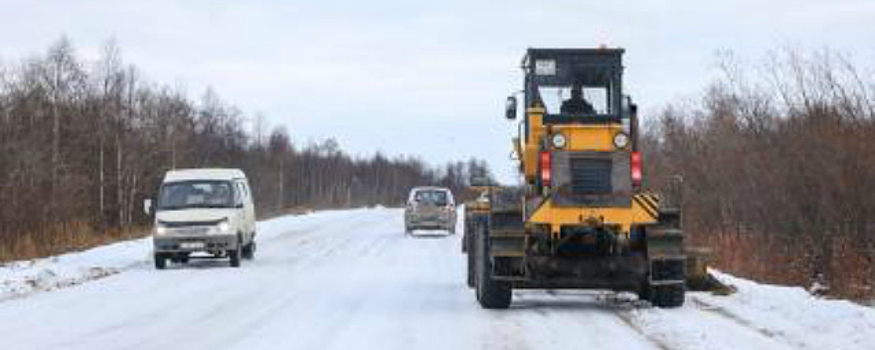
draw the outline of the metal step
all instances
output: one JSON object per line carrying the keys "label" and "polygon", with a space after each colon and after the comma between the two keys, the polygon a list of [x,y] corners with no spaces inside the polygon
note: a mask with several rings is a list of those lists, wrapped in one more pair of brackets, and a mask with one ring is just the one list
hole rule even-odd
{"label": "metal step", "polygon": [[511,229],[491,229],[489,235],[493,238],[514,238],[525,239],[525,231],[521,230]]}
{"label": "metal step", "polygon": [[646,231],[649,238],[659,239],[666,238],[683,238],[683,232],[681,229],[655,226],[649,226]]}
{"label": "metal step", "polygon": [[493,256],[520,257],[525,255],[525,237],[516,235],[507,236],[495,235],[490,234],[490,254]]}
{"label": "metal step", "polygon": [[491,250],[490,255],[493,257],[508,257],[521,258],[525,256],[525,252],[520,250],[521,251],[513,250]]}

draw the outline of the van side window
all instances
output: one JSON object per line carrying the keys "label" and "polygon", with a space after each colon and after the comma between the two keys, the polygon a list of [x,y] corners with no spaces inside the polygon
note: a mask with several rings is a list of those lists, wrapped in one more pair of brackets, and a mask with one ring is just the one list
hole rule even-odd
{"label": "van side window", "polygon": [[235,197],[235,204],[239,206],[243,204],[244,202],[245,195],[246,195],[242,186],[239,182],[235,182],[236,186]]}
{"label": "van side window", "polygon": [[240,188],[242,196],[241,198],[244,200],[246,200],[251,197],[248,191],[248,188],[244,182],[238,182],[238,187]]}

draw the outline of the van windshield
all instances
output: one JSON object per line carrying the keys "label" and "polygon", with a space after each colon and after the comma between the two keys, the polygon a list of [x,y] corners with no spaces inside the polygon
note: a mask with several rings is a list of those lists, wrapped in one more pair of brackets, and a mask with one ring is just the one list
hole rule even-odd
{"label": "van windshield", "polygon": [[229,181],[208,181],[198,180],[196,181],[187,181],[167,183],[163,184],[160,191],[157,210],[174,210],[190,208],[230,208],[234,205],[232,185]]}

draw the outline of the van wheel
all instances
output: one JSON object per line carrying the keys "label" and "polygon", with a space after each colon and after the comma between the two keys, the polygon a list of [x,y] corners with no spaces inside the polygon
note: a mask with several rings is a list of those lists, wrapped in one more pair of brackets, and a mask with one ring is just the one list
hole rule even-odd
{"label": "van wheel", "polygon": [[230,259],[230,267],[240,267],[241,263],[242,247],[242,243],[238,236],[238,241],[235,248],[236,249],[228,250],[228,254]]}
{"label": "van wheel", "polygon": [[155,268],[159,270],[161,270],[165,269],[167,264],[167,260],[165,256],[161,254],[155,253],[154,256],[154,260]]}
{"label": "van wheel", "polygon": [[251,260],[254,259],[254,256],[256,248],[256,243],[253,239],[253,241],[243,247],[242,253],[242,257],[247,260]]}

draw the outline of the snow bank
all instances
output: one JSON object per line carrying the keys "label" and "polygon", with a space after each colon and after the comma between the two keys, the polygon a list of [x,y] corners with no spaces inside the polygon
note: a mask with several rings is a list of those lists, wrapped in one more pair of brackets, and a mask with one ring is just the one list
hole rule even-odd
{"label": "snow bank", "polygon": [[[0,265],[0,301],[26,296],[35,292],[52,290],[72,286],[119,273],[132,268],[151,268],[152,241],[151,237],[115,243],[79,252],[75,252],[47,258],[12,262]],[[357,209],[353,210],[330,210],[304,214],[279,217],[257,222],[258,240],[269,239],[288,231],[314,229],[326,220],[341,220],[345,217],[376,209]]]}
{"label": "snow bank", "polygon": [[715,271],[716,276],[723,282],[736,286],[739,291],[730,297],[721,297],[708,294],[694,294],[693,302],[704,308],[720,313],[743,324],[747,324],[778,339],[782,339],[798,348],[823,349],[875,349],[875,309],[843,300],[832,300],[814,296],[801,287],[792,287],[761,284]]}
{"label": "snow bank", "polygon": [[25,261],[18,261],[0,265],[0,301],[17,297],[25,296],[36,291],[44,291],[78,284],[115,274],[140,264],[145,264],[150,261],[151,245],[151,238],[144,238],[111,244],[80,252],[76,252],[47,258]]}

